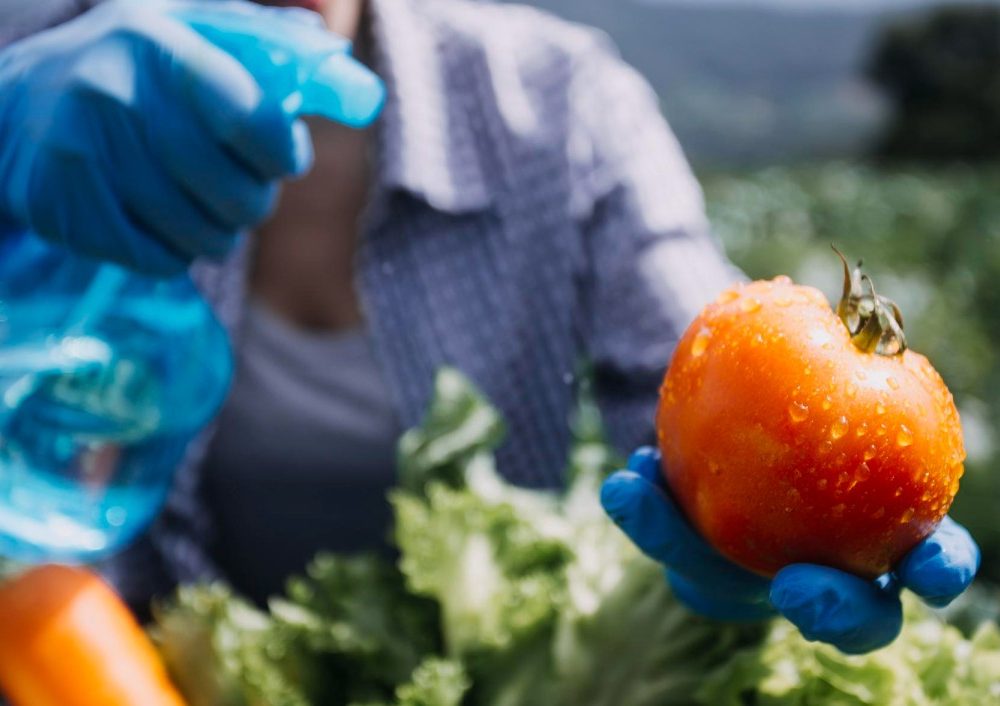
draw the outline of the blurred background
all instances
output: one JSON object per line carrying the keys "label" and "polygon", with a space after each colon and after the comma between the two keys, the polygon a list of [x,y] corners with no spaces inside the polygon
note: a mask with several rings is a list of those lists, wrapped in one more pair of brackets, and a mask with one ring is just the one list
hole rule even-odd
{"label": "blurred background", "polygon": [[[661,97],[662,108],[702,180],[715,229],[734,261],[755,278],[787,273],[797,281],[819,287],[831,298],[839,294],[841,270],[828,245],[835,243],[852,259],[863,257],[881,292],[897,300],[905,313],[910,346],[929,356],[956,395],[965,429],[968,463],[954,515],[971,528],[985,550],[984,573],[1000,584],[1000,312],[1000,0],[523,0],[572,20],[603,28],[616,42],[625,58],[643,72]],[[0,33],[13,25],[26,0],[0,0]],[[53,0],[31,0],[36,11]]]}
{"label": "blurred background", "polygon": [[532,0],[534,4],[565,17],[603,28],[614,38],[626,59],[644,73],[661,97],[663,109],[703,183],[712,220],[731,257],[752,277],[772,277],[782,272],[839,297],[842,272],[828,245],[835,242],[852,260],[862,256],[880,289],[902,305],[911,347],[929,356],[958,399],[968,451],[967,471],[953,514],[971,528],[984,549],[984,576],[1000,583],[1000,355],[1000,25],[1000,2],[921,2],[917,0]]}

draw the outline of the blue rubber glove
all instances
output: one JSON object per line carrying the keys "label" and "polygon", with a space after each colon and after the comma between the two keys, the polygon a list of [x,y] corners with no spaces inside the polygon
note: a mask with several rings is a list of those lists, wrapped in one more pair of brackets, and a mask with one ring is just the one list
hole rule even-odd
{"label": "blue rubber glove", "polygon": [[600,498],[606,511],[644,553],[668,566],[667,577],[677,597],[697,613],[720,620],[755,620],[779,613],[795,624],[807,639],[828,642],[846,653],[863,653],[888,644],[897,636],[903,624],[899,590],[906,587],[934,606],[945,606],[967,588],[978,570],[981,553],[966,529],[946,517],[935,532],[911,551],[893,572],[871,582],[836,569],[812,564],[795,564],[783,568],[772,581],[743,569],[721,556],[694,531],[670,497],[661,476],[659,452],[647,446],[636,451],[629,460],[627,470],[618,471],[605,481]]}
{"label": "blue rubber glove", "polygon": [[110,0],[75,20],[12,45],[0,54],[0,222],[8,229],[29,229],[80,254],[111,260],[143,272],[164,275],[179,272],[197,256],[221,257],[231,248],[239,231],[263,219],[274,203],[277,179],[302,174],[311,165],[312,149],[307,128],[297,115],[316,112],[356,127],[373,121],[382,104],[385,90],[377,78],[348,56],[351,44],[320,27],[318,16],[302,10],[267,8],[236,1],[206,3],[163,0]]}

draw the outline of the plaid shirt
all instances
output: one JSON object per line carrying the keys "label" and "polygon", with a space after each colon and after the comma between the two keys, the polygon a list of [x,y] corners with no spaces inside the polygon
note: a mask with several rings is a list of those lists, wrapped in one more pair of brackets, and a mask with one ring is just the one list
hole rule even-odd
{"label": "plaid shirt", "polygon": [[[699,187],[658,108],[657,96],[599,32],[561,21],[529,7],[456,0],[371,0],[376,53],[374,69],[386,80],[390,97],[377,126],[377,176],[366,217],[356,282],[381,367],[403,425],[416,425],[429,401],[435,369],[452,364],[470,376],[507,417],[509,434],[498,455],[500,471],[511,480],[534,488],[560,484],[569,441],[567,420],[574,403],[574,372],[583,358],[596,366],[598,395],[613,442],[623,451],[650,439],[658,385],[677,339],[704,303],[740,275],[727,262],[709,233]],[[129,598],[140,605],[154,590],[214,573],[205,549],[212,518],[201,508],[199,468],[211,429],[192,444],[165,512],[144,539],[106,565],[107,572]],[[239,346],[248,253],[244,247],[221,266],[197,262],[193,274]],[[45,11],[61,18],[88,0]],[[26,32],[28,12],[22,12],[18,32]]]}

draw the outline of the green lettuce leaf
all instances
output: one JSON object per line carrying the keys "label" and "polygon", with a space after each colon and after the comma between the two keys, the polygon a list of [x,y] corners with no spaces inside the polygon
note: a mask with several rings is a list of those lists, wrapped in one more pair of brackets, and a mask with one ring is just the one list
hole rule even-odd
{"label": "green lettuce leaf", "polygon": [[[402,569],[411,590],[439,602],[446,653],[464,660],[474,681],[468,702],[477,706],[519,706],[526,704],[609,706],[649,706],[691,702],[700,681],[735,649],[760,636],[762,628],[735,628],[705,621],[690,614],[672,598],[659,566],[643,557],[608,518],[599,504],[599,488],[604,475],[620,462],[604,441],[598,411],[586,395],[575,418],[569,489],[561,493],[519,489],[500,478],[479,437],[470,433],[453,442],[443,467],[424,462],[419,469],[424,479],[420,492],[401,490],[393,494]],[[475,407],[486,403],[467,380],[449,371],[429,412],[429,419],[443,419],[440,400],[464,399],[463,414],[481,417]]]}
{"label": "green lettuce leaf", "polygon": [[470,684],[464,668],[459,662],[437,658],[429,658],[416,668],[410,682],[399,687],[396,694],[398,706],[459,706]]}
{"label": "green lettuce leaf", "polygon": [[270,600],[268,613],[255,608],[220,584],[181,588],[172,600],[155,608],[151,632],[176,683],[192,706],[299,706],[392,698],[398,685],[407,681],[426,656],[435,652],[439,644],[437,606],[406,591],[398,569],[375,557],[339,557],[322,554],[307,568],[306,575],[289,579],[286,596]]}
{"label": "green lettuce leaf", "polygon": [[[234,595],[227,587],[217,584],[181,587],[170,601],[154,606],[155,626],[150,630],[171,676],[191,706],[308,706],[310,702],[303,690],[296,684],[292,672],[313,668],[311,656],[296,653],[296,648],[287,641],[270,616]],[[296,668],[291,668],[296,659],[303,660]]]}
{"label": "green lettuce leaf", "polygon": [[[403,492],[392,494],[396,517],[396,539],[401,551],[400,566],[411,592],[432,598],[440,605],[446,653],[457,657],[481,650],[502,648],[543,628],[553,620],[565,593],[558,570],[569,554],[561,538],[554,535],[545,519],[554,506],[552,499],[507,488],[495,475],[494,470],[483,462],[472,469],[484,494],[454,489],[437,482],[426,485],[424,496]],[[513,505],[512,497],[521,497],[525,504]]]}
{"label": "green lettuce leaf", "polygon": [[429,657],[415,669],[410,680],[396,689],[395,698],[392,702],[377,702],[353,703],[349,706],[460,706],[464,695],[470,686],[468,677],[460,662],[434,657]]}
{"label": "green lettuce leaf", "polygon": [[889,646],[865,655],[856,656],[846,655],[829,646],[806,641],[794,627],[785,621],[775,621],[762,645],[739,651],[707,680],[697,694],[703,703],[715,706],[743,706],[752,695],[752,703],[762,706],[778,705],[889,706],[958,706],[962,704],[1000,703],[1000,633],[994,623],[983,623],[972,638],[968,639],[909,594],[905,597],[905,623],[900,637]]}
{"label": "green lettuce leaf", "polygon": [[397,458],[400,487],[418,494],[426,483],[435,480],[457,487],[463,485],[465,468],[474,457],[489,454],[501,441],[505,433],[505,425],[499,413],[462,374],[452,368],[444,368],[435,377],[433,401],[421,425],[406,432],[399,440]]}

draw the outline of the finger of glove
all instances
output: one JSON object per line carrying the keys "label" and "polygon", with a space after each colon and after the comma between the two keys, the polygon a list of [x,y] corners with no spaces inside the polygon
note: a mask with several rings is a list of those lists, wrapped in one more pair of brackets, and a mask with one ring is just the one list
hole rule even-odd
{"label": "finger of glove", "polygon": [[196,121],[175,120],[156,123],[154,136],[150,141],[152,150],[165,169],[205,211],[212,215],[218,223],[231,230],[238,230],[258,223],[264,219],[273,207],[277,194],[277,183],[263,180],[252,170],[236,159]]}
{"label": "finger of glove", "polygon": [[966,529],[946,515],[933,534],[908,553],[895,570],[900,582],[932,606],[943,607],[952,601],[968,588],[979,569],[981,557],[979,547]]}
{"label": "finger of glove", "polygon": [[251,7],[234,12],[229,4],[200,4],[174,12],[202,35],[234,56],[270,91],[275,91],[288,113],[318,115],[355,127],[364,127],[374,120],[381,108],[385,97],[384,85],[371,71],[350,56],[350,43],[327,30],[321,23],[305,21],[297,9]]}
{"label": "finger of glove", "polygon": [[179,184],[168,175],[118,102],[110,99],[100,100],[95,98],[85,104],[84,114],[78,116],[103,133],[108,180],[120,199],[123,209],[133,220],[168,246],[171,251],[191,259],[201,256],[222,258],[235,243],[236,233],[222,226],[207,212],[200,207]]}
{"label": "finger of glove", "polygon": [[707,590],[704,585],[691,581],[671,568],[667,570],[667,579],[676,597],[695,613],[711,619],[729,621],[757,621],[774,615],[776,610],[765,600],[742,601]]}
{"label": "finger of glove", "polygon": [[793,564],[779,571],[772,583],[770,598],[773,605],[783,616],[796,625],[806,639],[828,643],[849,654],[861,654],[887,645],[898,635],[902,626],[902,607],[897,590],[880,588],[875,583],[833,568],[808,564]]}
{"label": "finger of glove", "polygon": [[168,244],[170,250],[190,260],[200,257],[222,259],[236,243],[237,232],[223,229],[154,163],[146,163],[145,168],[134,170],[135,181],[127,183],[124,178],[116,180],[115,187],[123,202],[125,210],[135,222],[162,242]]}
{"label": "finger of glove", "polygon": [[49,240],[67,247],[80,254],[113,261],[142,273],[157,275],[172,275],[183,271],[187,265],[185,259],[157,241],[154,237],[137,226],[122,208],[102,171],[96,168],[92,161],[75,153],[53,150],[44,150],[39,153],[30,184],[30,225],[35,232]]}
{"label": "finger of glove", "polygon": [[671,499],[660,489],[634,471],[624,470],[612,474],[602,485],[601,500],[606,512],[645,554],[667,565],[693,582],[715,586],[739,600],[761,600],[766,599],[769,581],[729,562],[706,544],[687,522]]}
{"label": "finger of glove", "polygon": [[663,479],[661,456],[659,450],[652,446],[642,446],[633,451],[629,457],[626,465],[627,469],[633,471],[652,484],[661,488],[666,488]]}
{"label": "finger of glove", "polygon": [[[157,31],[157,40],[162,46],[155,47],[153,64],[168,94],[183,99],[216,140],[222,143],[261,180],[268,181],[305,172],[312,163],[312,149],[308,131],[303,124],[286,114],[280,103],[282,96],[267,95],[259,83],[239,61],[179,21],[165,19]],[[165,120],[185,120],[190,118],[173,110],[159,118]]]}

